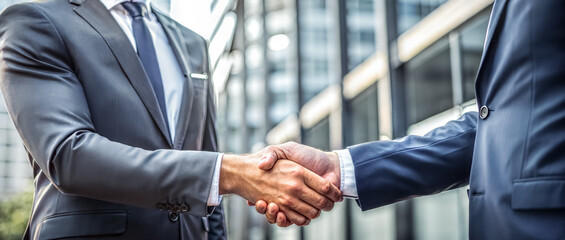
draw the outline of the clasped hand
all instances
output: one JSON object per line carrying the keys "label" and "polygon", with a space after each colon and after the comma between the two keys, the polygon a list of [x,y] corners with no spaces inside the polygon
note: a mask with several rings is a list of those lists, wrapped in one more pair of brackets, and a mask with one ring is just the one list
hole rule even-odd
{"label": "clasped hand", "polygon": [[[280,159],[287,159],[299,164],[331,183],[333,187],[340,187],[341,176],[339,159],[336,153],[330,152],[324,152],[314,148],[292,142],[274,146],[270,146],[261,151],[263,155],[262,160],[258,165],[259,169],[266,171],[271,171],[276,168],[278,164],[289,162],[287,161],[280,161]],[[285,227],[295,224],[302,226],[301,222],[296,222],[292,212],[290,212],[284,207],[277,203],[263,199],[254,202],[248,200],[248,205],[255,205],[256,211],[261,214],[265,214],[266,218],[269,223],[277,223],[278,226]],[[337,201],[342,201],[341,191]],[[322,209],[327,211],[332,210],[330,209]],[[336,201],[335,197],[330,199]],[[308,224],[310,219],[314,219],[309,217]]]}
{"label": "clasped hand", "polygon": [[294,160],[298,157],[318,159],[321,155],[308,151],[296,152],[289,150],[296,150],[300,148],[289,148],[295,144],[291,143],[284,145],[268,147],[257,153],[245,156],[231,155],[224,155],[220,176],[220,194],[234,193],[243,197],[250,202],[257,203],[258,210],[262,205],[264,210],[268,208],[266,202],[271,203],[272,210],[276,210],[276,214],[267,214],[269,223],[277,222],[273,216],[280,215],[279,226],[287,226],[293,223],[300,226],[308,225],[310,220],[319,216],[321,210],[329,211],[333,208],[334,202],[342,200],[341,192],[338,187],[339,176],[335,176],[329,171],[312,171],[302,166],[303,162]]}

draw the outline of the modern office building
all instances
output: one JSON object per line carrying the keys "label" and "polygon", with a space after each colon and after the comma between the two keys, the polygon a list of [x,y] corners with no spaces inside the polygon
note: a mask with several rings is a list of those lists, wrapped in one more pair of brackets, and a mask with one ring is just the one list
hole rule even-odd
{"label": "modern office building", "polygon": [[[477,110],[474,101],[474,81],[482,51],[492,0],[301,0],[293,1],[271,0],[240,0],[238,6],[238,25],[246,32],[234,40],[234,70],[223,91],[219,91],[219,112],[225,112],[220,129],[223,150],[237,152],[257,151],[262,146],[281,143],[291,140],[301,142],[324,150],[339,149],[365,141],[393,139],[410,134],[422,134],[459,116],[466,111]],[[237,232],[230,232],[231,239],[467,239],[468,227],[468,201],[465,188],[410,200],[362,213],[353,199],[337,204],[332,212],[324,213],[306,228],[292,227],[281,229],[274,226],[265,227],[263,218],[254,213],[253,209],[237,210],[241,204],[230,204],[228,222],[245,222]],[[231,197],[228,201],[235,203],[238,199]]]}

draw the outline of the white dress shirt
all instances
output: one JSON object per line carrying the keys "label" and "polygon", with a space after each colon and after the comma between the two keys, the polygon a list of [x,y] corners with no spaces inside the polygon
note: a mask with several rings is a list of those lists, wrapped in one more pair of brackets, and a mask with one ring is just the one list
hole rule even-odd
{"label": "white dress shirt", "polygon": [[358,195],[355,176],[354,167],[351,155],[348,149],[340,150],[333,151],[338,154],[340,163],[341,181],[340,185],[340,189],[344,197],[354,198],[358,198]]}
{"label": "white dress shirt", "polygon": [[[147,5],[150,14],[144,20],[149,29],[156,51],[157,58],[161,75],[167,112],[166,120],[168,121],[170,138],[174,141],[175,137],[175,131],[179,117],[183,89],[185,88],[186,81],[169,41],[161,25],[152,12],[149,0],[132,0],[132,2],[140,2]],[[137,51],[136,42],[133,34],[132,25],[132,18],[121,4],[124,0],[100,0],[109,11],[130,41],[135,51]],[[222,198],[219,195],[219,175],[221,163],[223,155],[219,154],[217,160],[211,189],[208,200],[208,205],[213,206],[218,206]]]}

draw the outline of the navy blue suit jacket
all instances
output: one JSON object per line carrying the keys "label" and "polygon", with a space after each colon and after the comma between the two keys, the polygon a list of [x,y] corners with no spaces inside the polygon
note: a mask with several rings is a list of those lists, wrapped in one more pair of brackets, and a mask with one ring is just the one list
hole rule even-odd
{"label": "navy blue suit jacket", "polygon": [[468,113],[458,119],[423,136],[410,136],[394,141],[366,143],[349,148],[354,162],[360,206],[364,211],[415,196],[431,194],[469,184],[470,218],[470,239],[565,239],[565,13],[565,1],[545,0],[495,0],[484,51],[476,81],[476,94],[478,105],[484,111]]}

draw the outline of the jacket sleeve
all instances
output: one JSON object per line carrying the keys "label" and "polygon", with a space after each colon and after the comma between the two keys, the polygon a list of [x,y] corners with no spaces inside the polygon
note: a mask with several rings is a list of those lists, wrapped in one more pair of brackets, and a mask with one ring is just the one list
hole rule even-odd
{"label": "jacket sleeve", "polygon": [[443,126],[433,130],[424,136],[408,136],[398,140],[390,141],[377,141],[353,146],[349,148],[353,161],[359,199],[358,201],[362,209],[366,210],[382,206],[413,197],[432,194],[467,185],[469,181],[469,176],[473,155],[477,121],[477,112],[471,112],[465,114],[457,120],[450,122]]}
{"label": "jacket sleeve", "polygon": [[186,203],[190,208],[189,214],[207,216],[207,200],[217,153],[207,152],[164,150],[151,151],[115,142],[97,134],[90,117],[89,107],[79,78],[75,74],[73,61],[67,51],[64,40],[59,34],[57,28],[40,8],[32,3],[25,3],[6,8],[0,16],[0,86],[10,115],[26,147],[33,159],[40,167],[41,171],[53,184],[62,193],[147,208],[155,208],[160,203]]}

